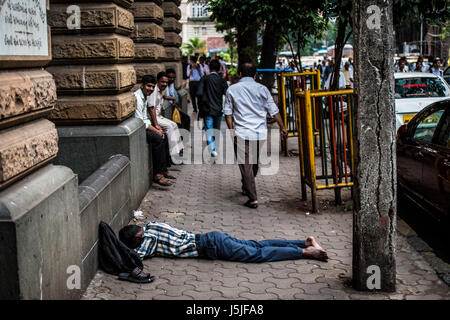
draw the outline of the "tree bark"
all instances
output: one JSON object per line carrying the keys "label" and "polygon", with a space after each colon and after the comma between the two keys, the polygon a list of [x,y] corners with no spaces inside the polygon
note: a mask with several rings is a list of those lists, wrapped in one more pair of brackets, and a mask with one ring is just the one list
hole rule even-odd
{"label": "tree bark", "polygon": [[[355,148],[354,198],[353,227],[353,285],[355,289],[364,291],[377,290],[391,292],[396,289],[395,238],[396,214],[396,165],[393,61],[393,0],[353,0],[354,18],[353,22],[355,65],[355,132],[354,142]],[[377,272],[375,268],[379,268],[380,286],[376,287]]]}
{"label": "tree bark", "polygon": [[257,42],[257,34],[258,30],[257,25],[253,26],[249,26],[248,24],[237,25],[237,43],[238,61],[238,65],[246,62],[250,62],[257,66],[257,57],[258,53]]}
{"label": "tree bark", "polygon": [[[268,23],[265,27],[261,52],[261,59],[259,67],[262,69],[273,69],[275,65],[276,61],[277,53],[280,42],[280,35],[275,25]],[[273,86],[275,79],[274,73],[269,72],[264,72],[262,82],[270,91]]]}

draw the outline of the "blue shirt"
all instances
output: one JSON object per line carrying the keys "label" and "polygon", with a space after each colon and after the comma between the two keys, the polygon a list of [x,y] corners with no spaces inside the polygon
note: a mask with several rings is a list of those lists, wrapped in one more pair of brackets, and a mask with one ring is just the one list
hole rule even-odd
{"label": "blue shirt", "polygon": [[235,133],[240,137],[247,140],[267,140],[267,125],[266,118],[267,112],[272,117],[280,111],[274,102],[272,96],[267,88],[263,85],[258,83],[251,77],[244,77],[237,83],[229,87],[226,93],[226,98],[223,110],[224,115],[233,115]]}
{"label": "blue shirt", "polygon": [[[193,70],[191,75],[190,76],[190,81],[200,81],[201,77],[205,74],[204,73],[202,66],[199,64],[198,64],[200,68],[200,74],[196,67],[194,70]],[[189,76],[191,66],[189,63],[187,69],[187,73]]]}
{"label": "blue shirt", "polygon": [[172,257],[198,257],[198,251],[195,242],[195,234],[175,228],[167,224],[158,222],[149,222],[144,229],[143,238],[144,238],[140,246],[134,250],[140,255],[141,259],[155,256]]}

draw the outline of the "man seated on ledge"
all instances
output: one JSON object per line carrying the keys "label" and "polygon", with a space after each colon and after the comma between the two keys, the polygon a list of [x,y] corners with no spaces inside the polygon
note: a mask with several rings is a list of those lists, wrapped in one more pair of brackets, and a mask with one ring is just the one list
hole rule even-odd
{"label": "man seated on ledge", "polygon": [[324,249],[317,243],[313,237],[309,237],[305,240],[282,240],[278,239],[258,241],[236,239],[227,234],[216,231],[200,234],[196,234],[175,228],[167,224],[158,222],[150,222],[144,227],[133,225],[126,226],[119,231],[119,238],[126,245],[137,252],[142,259],[155,256],[189,258],[194,257],[212,259],[217,259],[240,262],[251,262],[255,263],[299,259],[303,258],[314,259],[327,262],[328,256]]}

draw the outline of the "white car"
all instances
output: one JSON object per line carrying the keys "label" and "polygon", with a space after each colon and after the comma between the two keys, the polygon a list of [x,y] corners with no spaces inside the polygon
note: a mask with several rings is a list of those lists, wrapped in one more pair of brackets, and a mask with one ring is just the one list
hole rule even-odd
{"label": "white car", "polygon": [[444,79],[431,73],[419,72],[409,72],[405,73],[394,73],[395,85],[395,102],[396,124],[396,132],[400,126],[409,122],[414,116],[417,113],[427,106],[435,102],[447,99],[450,97],[450,86],[446,83]]}

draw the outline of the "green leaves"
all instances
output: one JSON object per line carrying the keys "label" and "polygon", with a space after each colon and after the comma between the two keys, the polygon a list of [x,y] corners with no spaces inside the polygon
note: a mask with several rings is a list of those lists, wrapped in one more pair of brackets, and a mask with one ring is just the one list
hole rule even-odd
{"label": "green leaves", "polygon": [[206,41],[200,41],[199,37],[196,37],[192,39],[189,39],[189,43],[184,43],[182,47],[184,49],[185,49],[187,55],[192,55],[196,53],[197,52],[203,52],[203,49],[204,51],[206,45]]}

